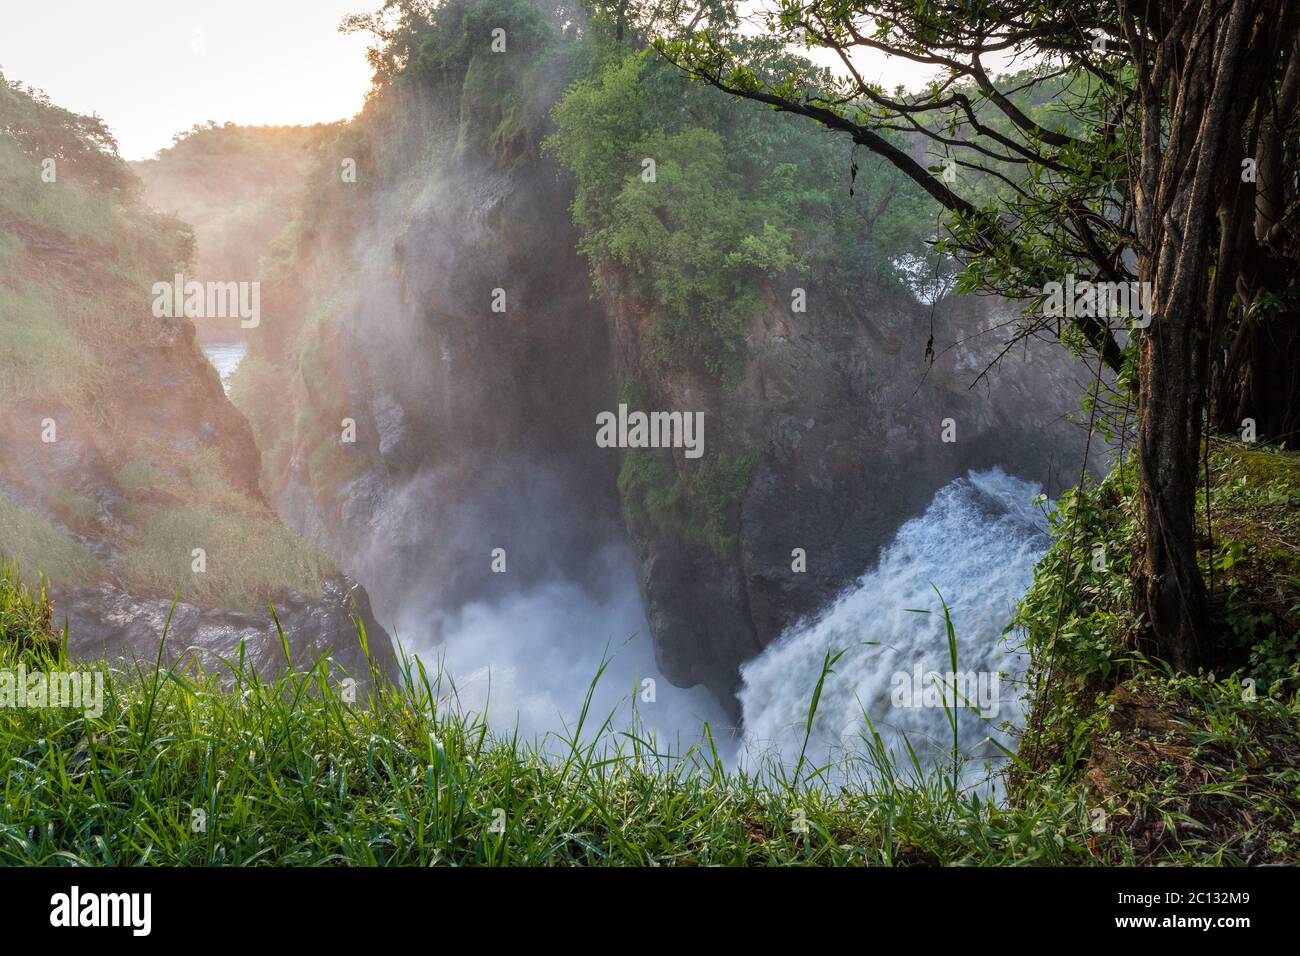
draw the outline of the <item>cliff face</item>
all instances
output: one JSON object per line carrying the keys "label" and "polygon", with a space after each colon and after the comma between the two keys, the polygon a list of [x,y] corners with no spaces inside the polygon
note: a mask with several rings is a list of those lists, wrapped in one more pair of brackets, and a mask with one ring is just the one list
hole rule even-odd
{"label": "cliff face", "polygon": [[[354,610],[367,622],[372,650],[381,668],[391,668],[394,656],[387,636],[370,615],[364,593],[341,575],[326,554],[309,546],[281,523],[260,489],[261,458],[250,425],[225,396],[216,373],[198,348],[193,321],[154,315],[153,285],[188,267],[194,239],[180,221],[151,212],[139,199],[140,184],[116,156],[84,131],[99,127],[0,83],[0,486],[0,555],[17,562],[27,577],[47,574],[57,622],[69,624],[69,649],[82,659],[154,658],[172,599],[181,596],[168,641],[170,661],[192,652],[217,667],[216,654],[232,654],[242,638],[252,664],[274,668],[283,664],[283,649],[265,604],[276,603],[293,653],[300,659],[326,651],[363,680],[370,674],[347,620]],[[43,149],[60,157],[42,164]]]}
{"label": "cliff face", "polygon": [[[632,544],[660,667],[675,684],[704,684],[731,707],[739,666],[869,568],[902,521],[921,512],[939,487],[970,469],[996,465],[1054,491],[1076,479],[1083,434],[1062,417],[1078,406],[1074,367],[1057,346],[1038,342],[1012,350],[986,379],[971,385],[1004,346],[1009,305],[985,300],[944,299],[932,310],[904,291],[862,284],[833,293],[809,288],[806,312],[792,312],[790,288],[807,284],[796,273],[768,279],[744,333],[746,356],[738,380],[726,384],[693,362],[665,363],[654,333],[655,302],[627,293],[619,276],[606,272],[595,296],[570,215],[574,185],[539,151],[552,106],[569,80],[561,57],[516,59],[504,72],[490,73],[485,49],[449,76],[387,86],[333,146],[314,180],[283,269],[299,294],[280,327],[257,341],[232,391],[259,434],[269,488],[282,516],[371,588],[383,619],[432,623],[469,601],[491,599],[557,576],[598,588],[610,545]],[[596,447],[596,415],[619,405],[705,414],[705,455],[694,462],[678,451],[636,452]],[[357,181],[341,180],[338,170],[357,159]],[[349,421],[356,425],[355,443],[339,441]],[[924,359],[932,322],[936,360]],[[956,441],[943,442],[945,419],[952,419]],[[801,548],[807,569],[793,568]],[[505,573],[492,564],[502,550]]]}
{"label": "cliff face", "polygon": [[[931,326],[930,307],[907,296],[871,293],[856,301],[810,298],[807,313],[793,313],[781,295],[769,289],[766,306],[746,330],[750,361],[734,391],[686,371],[665,371],[654,361],[645,323],[622,301],[609,306],[622,371],[647,383],[653,407],[705,411],[707,456],[753,456],[747,481],[731,507],[739,541],[721,550],[652,521],[630,521],[641,562],[642,586],[662,668],[675,683],[705,683],[726,700],[736,688],[737,668],[801,618],[819,611],[876,560],[901,523],[923,511],[939,488],[967,471],[995,466],[1041,484],[1052,494],[1077,481],[1085,434],[1065,418],[1078,407],[1077,370],[1059,346],[1038,341],[1013,350],[975,384],[1002,350],[1013,306],[995,300],[945,298],[933,309],[934,363],[924,357]],[[697,467],[678,453],[665,459],[679,476]]]}
{"label": "cliff face", "polygon": [[[593,300],[554,166],[531,155],[502,154],[456,134],[455,115],[429,98],[393,95],[361,121],[372,142],[386,142],[403,174],[381,177],[374,166],[361,165],[355,185],[332,177],[315,185],[345,209],[321,225],[305,228],[285,276],[320,278],[304,284],[292,324],[250,341],[250,361],[233,382],[232,393],[253,421],[265,451],[267,488],[283,517],[367,585],[386,624],[403,619],[436,629],[442,615],[475,600],[492,600],[550,579],[571,580],[597,587],[608,558],[605,546],[622,535],[615,482],[619,461],[594,446],[594,419],[615,389],[604,313]],[[355,426],[355,442],[342,440],[348,421]],[[369,152],[343,142],[339,150]],[[289,415],[274,401],[289,399]]]}

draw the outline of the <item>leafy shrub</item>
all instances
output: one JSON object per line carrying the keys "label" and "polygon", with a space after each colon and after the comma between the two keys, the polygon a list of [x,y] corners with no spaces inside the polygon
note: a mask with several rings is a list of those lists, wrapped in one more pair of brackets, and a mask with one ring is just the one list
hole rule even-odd
{"label": "leafy shrub", "polygon": [[22,581],[18,566],[6,560],[0,560],[0,662],[13,656],[14,651],[20,652],[50,646],[54,640],[51,628],[51,610],[43,588],[34,595]]}
{"label": "leafy shrub", "polygon": [[[904,278],[893,260],[927,253],[923,241],[934,226],[918,191],[900,187],[895,172],[867,157],[871,187],[846,196],[850,157],[815,130],[760,109],[737,108],[724,94],[687,83],[671,67],[612,44],[595,26],[587,38],[589,72],[571,85],[553,111],[556,130],[544,147],[576,176],[573,215],[597,285],[614,278],[655,311],[654,338],[658,360],[668,367],[696,360],[721,380],[734,383],[745,363],[744,334],[748,321],[763,307],[761,287],[784,277],[804,277],[829,285],[866,292],[870,285],[898,286]],[[654,181],[643,179],[646,159],[655,160]]]}

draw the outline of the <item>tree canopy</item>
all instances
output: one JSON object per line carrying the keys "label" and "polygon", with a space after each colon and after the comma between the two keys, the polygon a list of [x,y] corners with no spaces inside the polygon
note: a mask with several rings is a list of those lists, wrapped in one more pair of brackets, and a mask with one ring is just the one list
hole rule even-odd
{"label": "tree canopy", "polygon": [[[1076,276],[1088,282],[1140,283],[1151,313],[1129,330],[1131,315],[1091,311],[1066,317],[1061,332],[1074,333],[1114,372],[1125,370],[1123,333],[1133,330],[1133,371],[1146,546],[1137,592],[1154,650],[1187,668],[1202,658],[1207,638],[1205,587],[1195,557],[1193,510],[1203,428],[1249,426],[1263,439],[1294,443],[1300,428],[1300,336],[1297,326],[1297,140],[1300,133],[1300,7],[1277,0],[1059,4],[1043,0],[859,1],[779,0],[758,16],[775,49],[797,45],[826,52],[840,61],[835,78],[813,68],[777,69],[744,41],[744,23],[731,8],[655,38],[656,50],[690,76],[731,95],[816,121],[881,155],[949,212],[947,247],[965,262],[961,286],[1027,300],[1025,335],[1063,318],[1038,312],[1052,282]],[[888,54],[935,70],[935,78],[922,91],[886,90],[868,79],[855,58],[865,51]],[[906,133],[927,144],[932,163],[886,137]],[[1014,77],[995,75],[994,62],[1023,65]]]}

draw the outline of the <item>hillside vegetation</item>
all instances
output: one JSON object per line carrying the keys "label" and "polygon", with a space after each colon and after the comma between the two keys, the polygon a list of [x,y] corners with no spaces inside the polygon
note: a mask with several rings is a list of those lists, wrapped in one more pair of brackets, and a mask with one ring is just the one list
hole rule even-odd
{"label": "hillside vegetation", "polygon": [[[260,278],[261,259],[294,214],[309,172],[318,162],[320,149],[337,136],[341,123],[306,126],[247,127],[209,122],[177,135],[172,146],[160,151],[156,158],[129,164],[143,184],[143,198],[151,207],[177,216],[192,228],[198,245],[192,265],[194,278],[222,281],[250,281]],[[237,338],[244,335],[237,318],[207,320],[198,326],[200,340]]]}
{"label": "hillside vegetation", "polygon": [[[188,268],[196,255],[193,235],[188,225],[144,204],[142,184],[116,153],[116,145],[101,120],[76,115],[51,104],[42,94],[0,77],[0,448],[0,555],[16,562],[32,583],[44,572],[57,589],[111,580],[133,594],[172,597],[179,589],[187,600],[242,610],[262,606],[267,597],[288,587],[311,595],[334,565],[282,525],[259,491],[258,454],[247,424],[225,398],[216,374],[197,347],[191,320],[152,316],[152,285]],[[201,576],[191,571],[192,550],[204,546],[210,569]]]}

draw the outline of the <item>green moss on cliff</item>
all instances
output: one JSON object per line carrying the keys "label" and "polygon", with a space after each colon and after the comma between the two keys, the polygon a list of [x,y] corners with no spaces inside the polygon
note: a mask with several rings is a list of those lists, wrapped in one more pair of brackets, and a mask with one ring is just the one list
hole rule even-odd
{"label": "green moss on cliff", "polygon": [[720,557],[728,558],[736,555],[741,544],[739,528],[739,508],[758,458],[757,451],[733,457],[722,455],[684,465],[685,477],[674,469],[663,453],[649,449],[631,449],[626,453],[618,479],[618,487],[633,521],[708,548]]}

